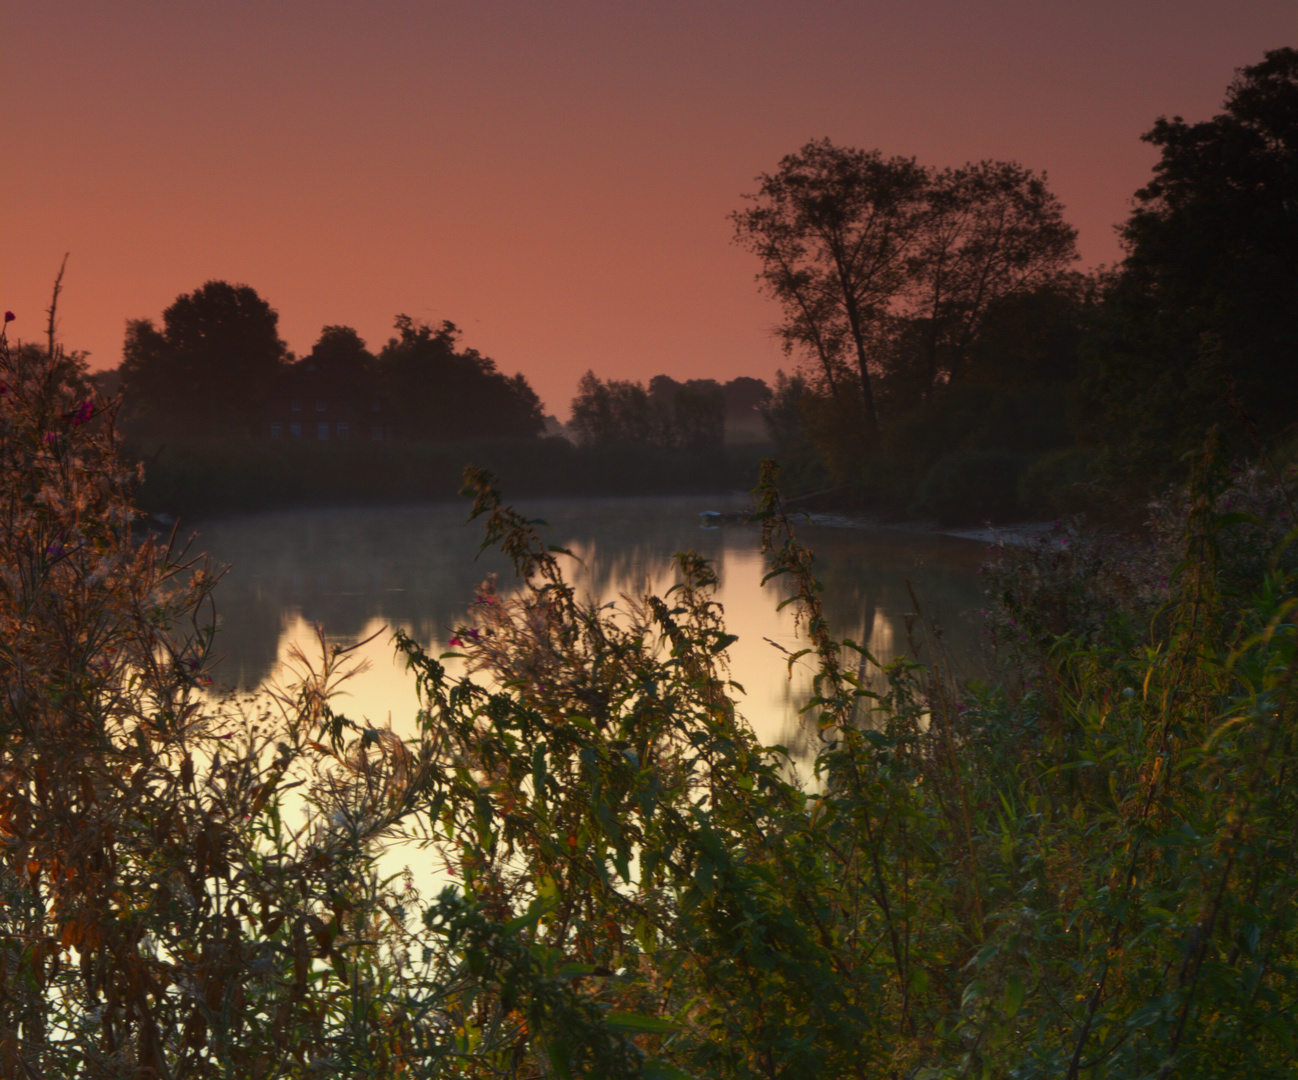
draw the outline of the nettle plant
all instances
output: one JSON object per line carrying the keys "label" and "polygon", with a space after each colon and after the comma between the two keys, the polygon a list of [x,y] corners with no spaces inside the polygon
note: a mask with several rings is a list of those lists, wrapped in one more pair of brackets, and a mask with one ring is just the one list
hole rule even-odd
{"label": "nettle plant", "polygon": [[[834,638],[822,614],[811,554],[792,536],[768,468],[756,494],[771,576],[784,580],[808,644],[787,662],[812,665],[815,689],[804,720],[819,737],[815,791],[790,783],[783,750],[761,746],[742,718],[712,568],[687,552],[672,591],[608,604],[579,600],[535,524],[504,506],[485,473],[466,475],[476,514],[519,571],[514,588],[483,587],[449,655],[434,656],[400,633],[396,644],[418,678],[418,721],[408,737],[343,716],[331,707],[350,652],[325,646],[278,694],[219,698],[209,687],[215,574],[168,543],[138,532],[112,430],[113,408],[58,374],[58,356],[0,348],[3,545],[0,660],[0,1077],[1022,1077],[1289,1076],[1294,1069],[1296,899],[1292,583],[1275,564],[1238,619],[1221,599],[1214,537],[1227,527],[1210,498],[1193,503],[1156,641],[1133,648],[1103,636],[1047,655],[1050,699],[964,689],[902,660],[865,682],[862,644]],[[456,884],[429,898],[390,865],[403,854],[441,868]],[[452,657],[467,658],[468,675],[450,675]]]}

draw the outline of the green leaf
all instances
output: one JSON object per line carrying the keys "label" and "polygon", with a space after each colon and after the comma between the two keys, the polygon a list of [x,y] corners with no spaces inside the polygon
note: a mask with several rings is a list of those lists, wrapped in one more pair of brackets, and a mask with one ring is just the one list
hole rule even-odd
{"label": "green leaf", "polygon": [[555,1073],[561,1080],[573,1080],[573,1075],[571,1069],[571,1052],[567,1042],[561,1039],[554,1039],[547,1047],[549,1057]]}
{"label": "green leaf", "polygon": [[679,1026],[667,1019],[634,1013],[610,1012],[604,1016],[605,1025],[610,1029],[621,1033],[642,1034],[671,1034],[681,1030]]}
{"label": "green leaf", "polygon": [[710,650],[714,655],[725,650],[738,639],[738,635],[725,633],[718,636],[715,642],[711,645]]}
{"label": "green leaf", "polygon": [[507,935],[513,935],[526,928],[533,926],[545,915],[557,905],[558,898],[545,898],[539,897],[530,904],[527,912],[505,924],[502,931]]}
{"label": "green leaf", "polygon": [[922,966],[914,965],[910,968],[909,977],[910,985],[913,991],[918,995],[924,994],[927,990],[929,983],[929,977],[927,972]]}
{"label": "green leaf", "polygon": [[1006,1018],[1012,1018],[1018,1013],[1024,999],[1024,987],[1021,977],[1017,974],[1011,974],[1008,979],[1003,1006]]}

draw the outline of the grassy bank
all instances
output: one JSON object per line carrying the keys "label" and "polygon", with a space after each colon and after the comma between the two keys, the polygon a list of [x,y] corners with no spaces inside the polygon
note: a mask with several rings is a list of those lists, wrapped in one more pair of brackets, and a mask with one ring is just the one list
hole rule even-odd
{"label": "grassy bank", "polygon": [[126,457],[145,463],[145,479],[136,499],[142,510],[190,517],[322,504],[373,504],[451,499],[457,495],[466,463],[488,467],[518,497],[686,494],[701,494],[751,488],[765,447],[726,447],[704,454],[637,446],[585,449],[559,438],[453,443],[399,443],[337,442],[321,444],[233,439],[127,445]]}

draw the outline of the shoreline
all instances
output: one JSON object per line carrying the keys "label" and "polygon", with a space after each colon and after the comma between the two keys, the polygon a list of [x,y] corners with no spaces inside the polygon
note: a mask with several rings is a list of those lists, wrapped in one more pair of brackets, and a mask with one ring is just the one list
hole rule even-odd
{"label": "shoreline", "polygon": [[818,512],[805,514],[809,523],[830,528],[881,529],[927,535],[942,535],[992,545],[1026,546],[1049,535],[1054,527],[1054,521],[1033,521],[1011,522],[995,525],[988,523],[978,526],[943,527],[932,521],[912,520],[888,521],[866,516],[853,516],[828,512]]}

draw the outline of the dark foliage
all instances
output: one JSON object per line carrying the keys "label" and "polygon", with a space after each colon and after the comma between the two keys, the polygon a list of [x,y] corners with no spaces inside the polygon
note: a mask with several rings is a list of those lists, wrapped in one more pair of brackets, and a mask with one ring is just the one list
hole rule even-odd
{"label": "dark foliage", "polygon": [[385,504],[452,500],[457,494],[465,461],[482,461],[510,482],[512,489],[522,496],[583,496],[686,493],[711,494],[743,489],[751,480],[762,450],[751,447],[716,448],[706,453],[631,445],[579,448],[563,437],[445,442],[334,440],[324,444],[291,440],[178,440],[127,444],[128,457],[146,462],[146,479],[137,496],[143,510],[192,518],[300,506]]}
{"label": "dark foliage", "polygon": [[937,460],[919,487],[910,510],[920,516],[936,518],[940,525],[968,524],[986,520],[997,522],[1012,520],[1019,510],[1018,488],[1022,459],[1005,451],[967,450],[945,456]]}
{"label": "dark foliage", "polygon": [[211,280],[192,293],[182,295],[164,311],[161,331],[148,318],[128,322],[120,376],[126,411],[124,422],[130,430],[168,435],[251,435],[259,404],[287,360],[287,348],[278,335],[278,315],[251,287]]}
{"label": "dark foliage", "polygon": [[494,361],[472,348],[458,349],[460,329],[446,320],[437,328],[402,315],[396,319],[397,337],[389,340],[377,357],[377,368],[383,386],[397,410],[403,439],[440,442],[498,438],[525,438],[539,435],[544,425],[540,400],[522,375],[506,376],[498,370]]}
{"label": "dark foliage", "polygon": [[1196,447],[1214,422],[1247,441],[1235,415],[1240,409],[1252,418],[1263,441],[1288,430],[1298,412],[1298,192],[1298,50],[1287,48],[1268,52],[1263,62],[1241,69],[1228,90],[1221,115],[1199,122],[1161,118],[1143,138],[1161,152],[1152,181],[1136,194],[1137,207],[1122,231],[1128,254],[1111,288],[1093,343],[1081,428],[1089,442],[1104,451],[1102,464],[1109,477],[1135,490],[1176,474],[1185,453]]}
{"label": "dark foliage", "polygon": [[[929,400],[946,386],[969,380],[975,366],[997,368],[973,352],[987,322],[1005,322],[1004,307],[1022,296],[1057,289],[1063,271],[1075,257],[1075,231],[1063,221],[1062,208],[1041,177],[1015,163],[987,161],[939,171],[922,168],[912,160],[836,146],[822,139],[783,159],[776,174],[764,174],[750,208],[733,214],[737,241],[761,259],[760,283],[782,306],[785,317],[778,330],[787,350],[805,358],[804,375],[831,408],[815,410],[824,429],[817,441],[833,444],[834,469],[841,474],[877,448],[891,414]],[[1034,359],[1043,351],[1037,344],[1020,352]]]}

